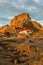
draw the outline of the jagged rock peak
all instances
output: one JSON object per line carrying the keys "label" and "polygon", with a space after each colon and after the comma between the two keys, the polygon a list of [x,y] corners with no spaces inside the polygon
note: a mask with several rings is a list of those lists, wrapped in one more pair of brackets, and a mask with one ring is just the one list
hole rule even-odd
{"label": "jagged rock peak", "polygon": [[[39,29],[43,30],[43,28],[40,24],[35,21],[32,21],[28,13],[22,13],[16,16],[10,21],[10,25],[6,25],[0,28],[0,33],[9,32],[10,32],[13,33],[18,31],[18,32],[22,30],[23,32],[24,28],[26,30],[36,31],[34,32],[41,30]],[[11,32],[11,31],[12,31],[13,32]]]}
{"label": "jagged rock peak", "polygon": [[11,20],[10,25],[11,27],[15,26],[16,27],[22,27],[24,22],[30,21],[31,19],[28,13],[22,13],[16,16]]}

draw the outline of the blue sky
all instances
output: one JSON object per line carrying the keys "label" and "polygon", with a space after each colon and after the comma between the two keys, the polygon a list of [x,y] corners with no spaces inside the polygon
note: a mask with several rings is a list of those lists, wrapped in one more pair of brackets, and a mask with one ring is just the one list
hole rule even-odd
{"label": "blue sky", "polygon": [[31,18],[33,19],[31,20],[36,20],[37,21],[43,25],[43,0],[0,0],[0,26],[2,26],[6,24],[9,24],[11,19],[16,15],[18,15],[20,13],[25,12],[29,13]]}

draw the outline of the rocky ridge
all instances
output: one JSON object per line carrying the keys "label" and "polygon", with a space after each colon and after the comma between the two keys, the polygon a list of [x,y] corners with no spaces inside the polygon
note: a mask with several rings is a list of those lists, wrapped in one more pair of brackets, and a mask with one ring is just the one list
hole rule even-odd
{"label": "rocky ridge", "polygon": [[[32,21],[28,13],[21,13],[23,14],[19,14],[19,15],[14,17],[10,22],[10,25],[6,25],[1,28],[0,29],[0,65],[43,65],[43,28],[40,24],[35,21]],[[27,32],[32,32],[30,33],[32,34],[28,33],[28,35],[27,37]],[[23,32],[23,34],[20,34],[20,32]]]}
{"label": "rocky ridge", "polygon": [[36,21],[32,21],[28,13],[22,13],[16,16],[10,21],[10,25],[6,25],[0,28],[0,33],[4,33],[6,31],[10,32],[8,31],[12,32],[11,31],[13,32],[22,30],[24,26],[30,26],[28,27],[32,28],[33,31],[37,31],[41,29],[42,28],[43,29],[41,25],[37,22]]}

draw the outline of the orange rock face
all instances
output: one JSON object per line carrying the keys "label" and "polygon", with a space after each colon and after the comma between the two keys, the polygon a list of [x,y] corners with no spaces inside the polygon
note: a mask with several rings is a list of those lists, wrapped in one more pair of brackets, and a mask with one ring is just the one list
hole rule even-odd
{"label": "orange rock face", "polygon": [[35,21],[32,21],[28,13],[21,13],[23,14],[18,14],[20,15],[16,16],[11,20],[10,25],[11,28],[17,30],[24,30],[22,29],[26,28],[33,30],[32,29],[35,31],[38,29],[42,28],[40,24]]}
{"label": "orange rock face", "polygon": [[11,32],[12,31],[13,32],[18,31],[19,33],[19,31],[27,29],[33,31],[37,31],[38,28],[38,30],[41,29],[43,30],[42,26],[38,23],[36,21],[32,21],[28,13],[22,13],[16,16],[10,21],[10,25],[6,25],[1,28],[0,29],[0,33],[9,32],[7,31]]}
{"label": "orange rock face", "polygon": [[2,33],[9,27],[6,25],[1,28],[0,29],[0,33]]}
{"label": "orange rock face", "polygon": [[18,27],[22,28],[23,26],[24,21],[25,22],[29,22],[27,21],[31,22],[29,21],[31,20],[28,14],[26,13],[21,13],[23,14],[18,14],[20,15],[16,16],[11,20],[10,25],[12,27]]}
{"label": "orange rock face", "polygon": [[6,25],[1,28],[0,29],[0,33],[9,32],[11,31],[11,29],[9,25]]}

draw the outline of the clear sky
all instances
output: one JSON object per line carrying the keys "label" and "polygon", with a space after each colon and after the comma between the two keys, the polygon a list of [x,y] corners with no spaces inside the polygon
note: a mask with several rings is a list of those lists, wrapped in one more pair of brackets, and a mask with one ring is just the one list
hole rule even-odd
{"label": "clear sky", "polygon": [[39,22],[43,25],[43,0],[0,0],[0,26],[2,26],[6,24],[9,24],[10,21],[14,16],[19,14],[20,13],[25,12],[29,13],[31,18],[34,20],[38,21]]}

